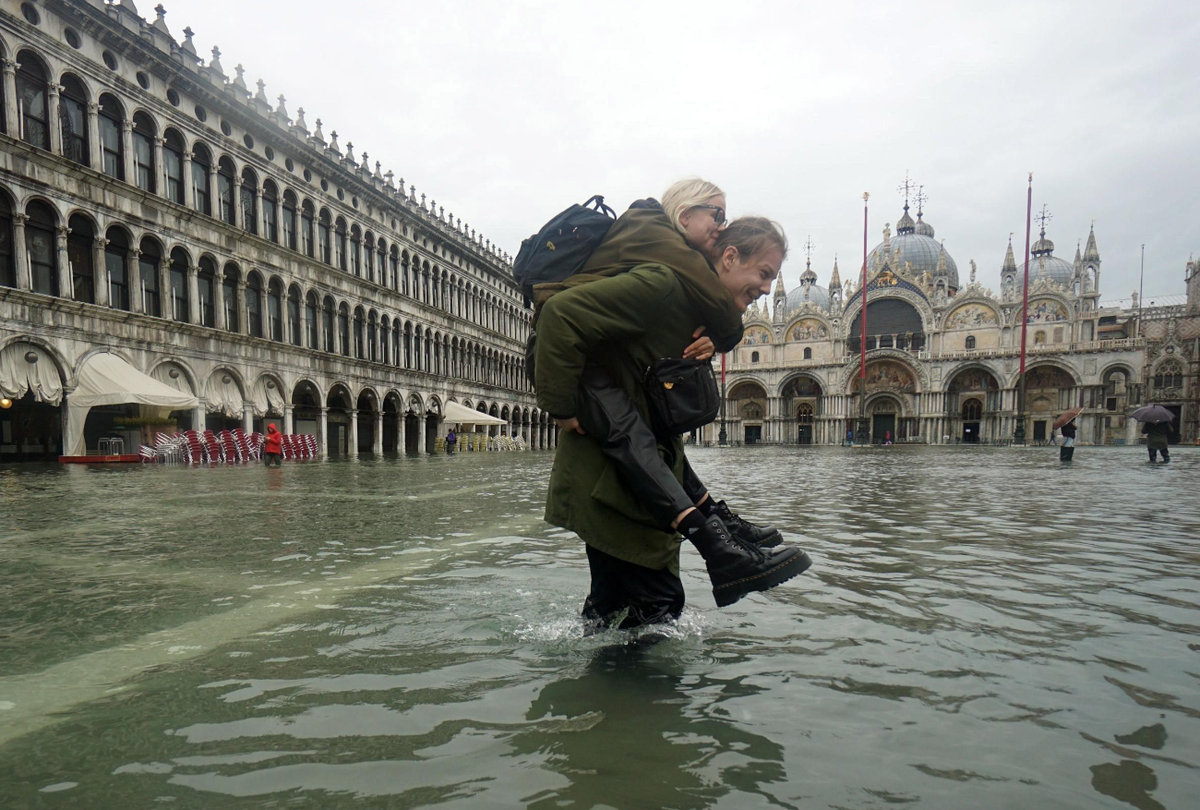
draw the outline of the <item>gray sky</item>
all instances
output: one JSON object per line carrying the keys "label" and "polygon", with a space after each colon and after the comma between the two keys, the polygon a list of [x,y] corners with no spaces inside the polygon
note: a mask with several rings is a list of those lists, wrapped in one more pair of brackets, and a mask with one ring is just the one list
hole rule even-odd
{"label": "gray sky", "polygon": [[1188,253],[1200,250],[1200,162],[1196,155],[1200,126],[1200,17],[1193,2],[836,2],[523,2],[368,0],[334,3],[305,0],[164,0],[175,39],[190,24],[201,56],[218,44],[227,74],[242,62],[249,85],[261,77],[271,100],[283,92],[293,118],[302,105],[310,128],[318,117],[361,157],[362,149],[508,251],[565,206],[602,192],[618,211],[640,196],[658,196],[674,179],[699,174],[727,190],[731,216],[755,212],[781,221],[793,245],[783,273],[790,290],[805,267],[801,245],[812,236],[814,269],[825,287],[837,253],[843,280],[862,268],[862,191],[871,191],[870,246],[900,217],[905,171],[926,188],[926,215],[966,279],[969,259],[976,259],[980,282],[997,290],[1008,233],[1012,232],[1019,263],[1024,241],[1026,173],[1034,171],[1034,212],[1045,202],[1054,216],[1046,231],[1067,261],[1094,218],[1102,260],[1102,299],[1126,298],[1137,287],[1140,245],[1146,243],[1146,295],[1181,294]]}

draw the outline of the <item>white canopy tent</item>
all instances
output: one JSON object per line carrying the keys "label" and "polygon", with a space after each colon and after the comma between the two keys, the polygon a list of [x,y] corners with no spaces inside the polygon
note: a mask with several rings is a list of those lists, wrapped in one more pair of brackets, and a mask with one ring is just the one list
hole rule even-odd
{"label": "white canopy tent", "polygon": [[476,411],[454,402],[446,402],[444,409],[444,418],[446,423],[462,425],[464,427],[479,425],[507,425],[506,420]]}
{"label": "white canopy tent", "polygon": [[174,410],[184,410],[196,408],[199,402],[196,397],[169,386],[139,371],[114,354],[102,353],[90,357],[79,371],[76,389],[68,395],[68,434],[65,441],[66,455],[82,456],[86,454],[84,427],[88,413],[93,406],[133,403],[146,406],[164,417]]}

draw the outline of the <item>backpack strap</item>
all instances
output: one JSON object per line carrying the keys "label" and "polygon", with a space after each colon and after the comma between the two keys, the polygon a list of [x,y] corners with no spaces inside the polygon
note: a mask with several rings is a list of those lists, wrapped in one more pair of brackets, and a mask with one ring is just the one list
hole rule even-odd
{"label": "backpack strap", "polygon": [[605,214],[613,219],[617,219],[617,214],[609,207],[605,204],[603,195],[595,195],[582,205],[585,208],[591,207],[598,212]]}

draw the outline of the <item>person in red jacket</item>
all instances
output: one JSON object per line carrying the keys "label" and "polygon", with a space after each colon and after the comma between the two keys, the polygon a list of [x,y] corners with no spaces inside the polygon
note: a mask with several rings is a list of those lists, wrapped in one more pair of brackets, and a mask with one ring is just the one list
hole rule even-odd
{"label": "person in red jacket", "polygon": [[264,443],[264,459],[266,466],[281,466],[282,458],[282,448],[281,435],[273,422],[267,425],[267,432]]}

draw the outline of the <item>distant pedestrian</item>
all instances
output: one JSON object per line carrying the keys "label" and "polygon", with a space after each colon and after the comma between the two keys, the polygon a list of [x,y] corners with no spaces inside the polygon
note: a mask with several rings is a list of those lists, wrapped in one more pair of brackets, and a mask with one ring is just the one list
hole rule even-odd
{"label": "distant pedestrian", "polygon": [[1143,425],[1142,432],[1147,438],[1147,445],[1150,462],[1155,463],[1157,454],[1161,451],[1163,463],[1169,463],[1170,459],[1168,446],[1171,429],[1170,422],[1148,422]]}
{"label": "distant pedestrian", "polygon": [[448,432],[445,440],[446,450],[447,454],[452,454],[455,452],[457,439],[455,431],[451,428]]}
{"label": "distant pedestrian", "polygon": [[846,445],[853,446],[854,441],[853,430],[849,428],[846,432],[845,440],[843,444],[844,446]]}
{"label": "distant pedestrian", "polygon": [[270,422],[267,427],[267,433],[264,440],[264,454],[263,456],[266,466],[281,466],[282,458],[282,437],[275,424]]}
{"label": "distant pedestrian", "polygon": [[1061,427],[1062,443],[1060,447],[1060,461],[1067,462],[1072,460],[1075,447],[1076,431],[1075,419],[1072,419]]}
{"label": "distant pedestrian", "polygon": [[885,431],[885,440],[884,442],[885,446],[892,444],[892,436],[890,430]]}

